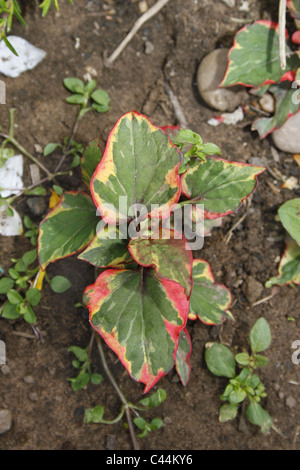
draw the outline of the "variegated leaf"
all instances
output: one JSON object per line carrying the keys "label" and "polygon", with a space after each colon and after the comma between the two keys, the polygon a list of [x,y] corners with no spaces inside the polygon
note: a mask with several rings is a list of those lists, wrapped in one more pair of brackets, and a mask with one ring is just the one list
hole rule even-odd
{"label": "variegated leaf", "polygon": [[184,237],[173,230],[163,229],[147,237],[138,237],[131,239],[128,248],[131,255],[137,263],[145,267],[154,267],[157,274],[160,278],[166,279],[177,282],[183,286],[188,297],[190,296],[192,287],[192,262],[193,260],[191,251]]}
{"label": "variegated leaf", "polygon": [[160,280],[152,269],[142,268],[138,271],[110,269],[105,271],[97,278],[96,282],[85,290],[85,295],[90,315],[90,323],[116,354],[133,379],[145,384],[144,393],[148,392],[160,378],[167,373],[174,365],[180,330],[185,326],[188,314],[188,301],[183,288],[176,283],[166,280]]}
{"label": "variegated leaf", "polygon": [[204,204],[204,218],[209,219],[215,219],[234,212],[238,209],[244,199],[248,197],[255,189],[257,184],[257,176],[263,172],[265,168],[243,163],[233,162],[214,157],[208,157],[205,162],[196,159],[192,159],[188,166],[187,172],[182,177],[182,191],[185,196],[192,200],[194,204]]}
{"label": "variegated leaf", "polygon": [[[179,150],[173,145],[167,135],[158,127],[153,125],[148,118],[133,111],[128,113],[121,117],[112,130],[109,136],[104,154],[91,180],[91,191],[95,204],[101,213],[104,221],[108,223],[120,223],[132,220],[140,216],[145,216],[150,212],[152,217],[159,217],[168,216],[170,208],[177,203],[180,196],[180,179],[178,173],[181,157]],[[142,213],[136,214],[137,204],[143,206]],[[156,208],[151,208],[152,204],[156,204]],[[120,197],[124,198],[120,204]]]}
{"label": "variegated leaf", "polygon": [[78,192],[65,192],[59,202],[46,216],[40,224],[38,242],[38,255],[40,264],[43,270],[50,263],[72,255],[85,248],[95,235],[96,226],[99,221],[99,217],[96,217],[96,209],[90,197],[84,193]]}
{"label": "variegated leaf", "polygon": [[300,247],[294,240],[288,242],[284,253],[280,261],[277,277],[273,277],[266,282],[266,287],[270,287],[275,284],[278,285],[283,285],[292,283],[296,284],[300,284]]}
{"label": "variegated leaf", "polygon": [[187,329],[185,328],[180,331],[178,348],[176,354],[176,360],[175,362],[176,370],[183,385],[186,386],[188,382],[190,377],[191,367],[189,359],[191,354],[192,349],[192,345],[190,336]]}
{"label": "variegated leaf", "polygon": [[[257,21],[252,24],[244,26],[236,35],[233,46],[230,50],[228,67],[224,78],[220,85],[224,87],[239,84],[250,86],[256,86],[264,84],[278,82],[284,79],[285,72],[281,69],[279,51],[279,37],[278,24],[270,21]],[[287,63],[286,70],[290,71],[298,68],[300,64],[299,54],[292,51],[286,42],[285,51],[286,49]],[[287,33],[286,38],[288,39]]]}
{"label": "variegated leaf", "polygon": [[231,302],[231,295],[229,290],[223,285],[214,283],[214,278],[209,263],[200,259],[195,259],[193,263],[193,289],[190,300],[190,313],[189,318],[194,319],[199,318],[204,323],[211,325],[217,325],[223,323],[228,318],[233,320],[233,317],[229,309]]}
{"label": "variegated leaf", "polygon": [[95,266],[104,268],[105,267],[112,267],[123,268],[128,260],[129,262],[130,255],[127,248],[128,240],[120,238],[120,230],[116,227],[112,226],[108,226],[99,230],[87,248],[77,257],[80,259],[86,261]]}

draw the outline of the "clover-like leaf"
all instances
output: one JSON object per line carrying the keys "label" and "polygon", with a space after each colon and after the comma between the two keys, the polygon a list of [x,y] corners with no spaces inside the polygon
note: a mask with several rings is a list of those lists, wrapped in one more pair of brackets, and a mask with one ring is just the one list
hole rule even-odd
{"label": "clover-like leaf", "polygon": [[[257,21],[252,24],[244,26],[236,35],[233,46],[229,52],[229,59],[228,67],[223,80],[219,86],[229,86],[239,84],[250,86],[256,86],[265,84],[278,82],[282,80],[285,72],[281,69],[279,51],[279,31],[278,24],[270,21]],[[293,52],[286,43],[285,49],[287,58],[287,70],[296,70],[300,64],[299,54]]]}
{"label": "clover-like leaf", "polygon": [[233,162],[214,157],[207,157],[205,162],[195,158],[190,161],[187,171],[182,177],[182,191],[185,196],[192,200],[193,204],[204,204],[204,219],[213,219],[221,217],[234,212],[239,208],[243,200],[247,198],[255,190],[257,183],[257,176],[263,172],[265,168],[243,163]]}
{"label": "clover-like leaf", "polygon": [[91,180],[91,193],[96,206],[99,210],[105,222],[109,223],[130,221],[137,218],[137,211],[142,207],[140,216],[145,216],[149,212],[152,216],[161,217],[165,214],[169,215],[169,210],[178,201],[180,194],[180,179],[178,173],[178,169],[181,159],[181,153],[171,142],[166,134],[158,127],[153,125],[148,118],[135,112],[129,112],[120,118],[110,133],[103,156]]}
{"label": "clover-like leaf", "polygon": [[229,309],[231,302],[231,295],[229,290],[224,285],[215,283],[213,275],[209,263],[200,259],[194,259],[193,264],[193,288],[190,300],[190,318],[194,319],[197,317],[204,323],[211,325],[221,324],[227,319],[225,318],[234,319]]}
{"label": "clover-like leaf", "polygon": [[160,378],[168,372],[173,367],[180,331],[186,324],[188,313],[188,301],[183,288],[177,283],[170,281],[159,279],[152,269],[141,268],[139,271],[108,269],[99,276],[94,284],[86,288],[85,295],[90,315],[90,322],[94,329],[101,335],[108,345],[117,355],[133,379],[145,384],[144,393],[148,392]]}
{"label": "clover-like leaf", "polygon": [[43,220],[40,225],[38,241],[38,255],[40,264],[43,270],[45,269],[48,264],[62,258],[70,256],[83,249],[91,240],[95,234],[95,228],[100,219],[96,217],[96,210],[90,197],[84,193],[78,192],[65,192],[59,202],[46,216]]}

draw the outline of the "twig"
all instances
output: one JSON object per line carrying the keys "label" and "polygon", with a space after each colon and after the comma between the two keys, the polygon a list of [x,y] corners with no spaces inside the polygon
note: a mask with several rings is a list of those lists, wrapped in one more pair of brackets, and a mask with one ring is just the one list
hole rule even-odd
{"label": "twig", "polygon": [[280,61],[281,69],[284,70],[286,69],[286,52],[285,47],[286,41],[285,37],[286,21],[286,0],[280,0],[279,7],[279,49]]}
{"label": "twig", "polygon": [[232,236],[233,232],[243,221],[247,216],[251,206],[252,200],[252,196],[250,196],[247,200],[247,207],[245,212],[241,218],[233,225],[226,235],[225,240],[225,241],[226,246],[229,242]]}
{"label": "twig", "polygon": [[165,88],[170,100],[172,105],[174,109],[175,114],[180,126],[183,130],[187,128],[187,121],[180,105],[176,95],[175,95],[168,82],[165,79]]}
{"label": "twig", "polygon": [[154,16],[167,4],[169,0],[158,0],[155,4],[140,17],[138,19],[134,24],[134,25],[130,31],[124,39],[110,56],[110,57],[105,60],[105,65],[109,68],[126,47],[128,44],[143,25]]}
{"label": "twig", "polygon": [[55,169],[55,174],[58,171],[64,162],[65,158],[66,158],[71,146],[72,142],[73,139],[77,130],[79,123],[80,120],[82,116],[80,112],[80,110],[77,116],[72,130],[71,135],[69,139],[68,144],[63,155],[62,156],[58,164]]}
{"label": "twig", "polygon": [[126,398],[121,391],[116,382],[108,366],[104,353],[99,335],[94,334],[97,342],[98,350],[103,367],[110,381],[118,395],[125,408],[125,411],[128,423],[129,429],[130,434],[134,450],[139,450],[139,445],[136,439],[133,424],[131,419],[130,408],[128,402]]}

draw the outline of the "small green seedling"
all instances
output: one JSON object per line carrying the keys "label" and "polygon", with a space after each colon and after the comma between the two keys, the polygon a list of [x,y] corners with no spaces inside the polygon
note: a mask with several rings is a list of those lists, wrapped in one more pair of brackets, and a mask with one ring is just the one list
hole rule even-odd
{"label": "small green seedling", "polygon": [[94,110],[99,113],[103,113],[109,110],[110,97],[106,91],[101,89],[96,89],[97,84],[94,79],[91,80],[85,85],[83,81],[77,78],[66,78],[63,80],[64,86],[73,94],[67,98],[66,97],[66,101],[71,104],[81,104],[81,109],[79,114],[79,118],[82,118],[88,111]]}
{"label": "small green seedling", "polygon": [[69,378],[73,391],[77,391],[83,388],[90,382],[95,385],[101,384],[103,378],[101,374],[91,372],[91,361],[88,352],[88,348],[83,349],[77,346],[72,346],[67,350],[75,355],[76,359],[72,361],[73,367],[79,371],[78,375],[74,378]]}
{"label": "small green seedling", "polygon": [[[219,413],[219,422],[225,422],[234,419],[238,413],[240,404],[246,400],[249,402],[246,412],[248,418],[251,423],[260,426],[262,433],[268,433],[273,424],[272,419],[268,413],[260,404],[261,400],[267,396],[266,390],[258,375],[253,372],[256,368],[264,366],[268,364],[268,359],[262,355],[258,354],[269,347],[271,340],[271,334],[269,326],[267,322],[264,318],[259,318],[251,330],[249,338],[251,350],[251,354],[245,352],[234,355],[230,349],[223,344],[218,343],[214,343],[207,348],[205,352],[205,358],[208,368],[214,375],[229,378],[229,382],[219,399],[228,403],[221,406]],[[236,371],[236,365],[241,369],[237,375]]]}

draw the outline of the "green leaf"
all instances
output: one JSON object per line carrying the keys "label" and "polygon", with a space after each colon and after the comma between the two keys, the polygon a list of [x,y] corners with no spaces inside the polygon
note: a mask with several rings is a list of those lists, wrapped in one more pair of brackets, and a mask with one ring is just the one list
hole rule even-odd
{"label": "green leaf", "polygon": [[241,385],[245,385],[246,384],[248,379],[251,375],[251,370],[245,367],[244,367],[241,371],[239,375],[236,378],[236,379]]}
{"label": "green leaf", "polygon": [[81,79],[75,78],[65,78],[63,81],[64,86],[70,91],[73,93],[78,94],[84,94],[84,84]]}
{"label": "green leaf", "polygon": [[90,188],[90,181],[92,176],[95,171],[97,166],[100,162],[102,157],[102,152],[99,145],[100,139],[95,139],[88,144],[83,152],[82,157],[80,162],[82,173],[83,180],[86,185]]}
{"label": "green leaf", "polygon": [[251,401],[250,405],[249,406],[246,411],[247,416],[250,422],[253,424],[260,426],[261,430],[264,434],[267,434],[272,426],[273,422],[271,417],[267,411],[263,409],[261,405],[254,401]]}
{"label": "green leaf", "polygon": [[91,375],[91,383],[95,385],[99,385],[103,380],[103,379],[102,375],[95,373]]}
{"label": "green leaf", "polygon": [[248,378],[247,382],[247,386],[252,388],[255,389],[261,382],[259,376],[255,374],[254,374]]}
{"label": "green leaf", "polygon": [[5,294],[10,290],[13,288],[14,284],[14,280],[10,278],[4,277],[5,278],[0,279],[0,294]]}
{"label": "green leaf", "polygon": [[80,162],[80,157],[79,155],[75,155],[70,165],[70,168],[73,168],[79,166]]}
{"label": "green leaf", "polygon": [[27,306],[27,308],[24,314],[24,319],[27,323],[32,324],[34,324],[36,321],[36,317],[34,312],[30,306]]}
{"label": "green leaf", "polygon": [[220,148],[216,145],[212,143],[205,143],[207,144],[203,144],[202,149],[203,153],[207,155],[209,155],[220,154],[221,152]]}
{"label": "green leaf", "polygon": [[8,319],[12,320],[17,319],[20,317],[20,313],[18,312],[17,311],[16,306],[17,305],[6,302],[3,307],[2,313],[2,317]]}
{"label": "green leaf", "polygon": [[125,267],[126,262],[130,256],[127,247],[128,241],[120,237],[121,233],[117,227],[113,226],[107,226],[98,231],[96,235],[87,247],[77,258],[88,262],[97,267],[116,267],[120,268]]}
{"label": "green leaf", "polygon": [[158,406],[166,400],[167,396],[167,395],[164,389],[158,389],[155,393],[150,396],[143,399],[139,401],[141,404],[149,409]]}
{"label": "green leaf", "polygon": [[53,185],[53,189],[57,194],[58,196],[62,196],[63,192],[63,188],[57,185]]}
{"label": "green leaf", "polygon": [[53,277],[50,282],[51,289],[56,293],[62,293],[64,292],[71,287],[71,282],[65,277],[60,275],[56,275],[58,276]]}
{"label": "green leaf", "polygon": [[249,365],[250,359],[249,355],[246,353],[238,353],[235,357],[236,362],[239,364],[243,366],[245,366]]}
{"label": "green leaf", "polygon": [[88,424],[89,423],[93,422],[94,423],[101,423],[103,420],[104,411],[104,407],[100,405],[96,406],[97,407],[86,409],[85,412],[84,423]]}
{"label": "green leaf", "polygon": [[86,247],[95,234],[96,223],[100,220],[96,216],[96,210],[90,197],[83,193],[77,192],[66,192],[62,197],[60,201],[47,215],[40,224],[40,229],[38,241],[38,251],[39,261],[43,271],[49,263],[68,256],[72,255]]}
{"label": "green leaf", "polygon": [[265,138],[268,134],[281,127],[287,120],[290,117],[298,112],[299,112],[299,103],[295,103],[295,100],[293,100],[293,95],[296,89],[291,88],[291,84],[289,81],[285,81],[282,83],[270,86],[269,90],[273,95],[276,101],[275,112],[271,117],[262,117],[255,120],[252,125],[251,130],[257,130],[261,138]]}
{"label": "green leaf", "polygon": [[88,82],[85,86],[85,91],[88,93],[90,93],[96,88],[97,84],[96,80],[93,79],[89,81]]}
{"label": "green leaf", "polygon": [[233,354],[230,349],[226,346],[222,344],[217,343],[213,343],[212,346],[208,347],[205,352],[205,358],[208,368],[213,374],[217,376],[221,376],[231,378],[235,377],[235,359]]}
{"label": "green leaf", "polygon": [[288,201],[281,206],[278,211],[279,217],[282,224],[289,234],[297,243],[300,247],[300,198],[296,198]]}
{"label": "green leaf", "polygon": [[186,241],[182,235],[180,239],[176,238],[177,233],[173,230],[166,229],[162,229],[153,233],[149,236],[132,238],[129,243],[128,250],[135,261],[139,264],[146,267],[154,267],[157,274],[160,278],[167,279],[179,283],[185,290],[188,297],[190,296],[192,287],[192,253]]}
{"label": "green leaf", "polygon": [[30,196],[45,196],[46,194],[46,190],[45,188],[41,186],[38,186],[31,190],[24,190],[24,194]]}
{"label": "green leaf", "polygon": [[252,329],[249,336],[251,348],[254,353],[263,351],[268,348],[271,342],[271,333],[269,325],[267,321],[262,317],[257,320]]}
{"label": "green leaf", "polygon": [[107,92],[101,89],[96,89],[91,95],[91,97],[97,104],[105,106],[108,106],[110,102],[110,98]]}
{"label": "green leaf", "polygon": [[[251,86],[256,86],[272,82],[279,82],[284,74],[280,64],[279,47],[279,38],[278,25],[270,21],[257,21],[252,24],[245,26],[236,34],[234,44],[229,53],[229,64],[224,79],[219,86],[228,86],[237,84],[241,84]],[[297,54],[292,52],[286,42],[285,48],[287,59],[287,63],[286,70],[296,70],[300,64],[300,60]]]}
{"label": "green leaf", "polygon": [[173,143],[177,146],[181,148],[187,143],[195,145],[196,144],[200,144],[200,146],[203,142],[201,136],[198,134],[189,129],[184,129],[179,131],[177,135],[173,138]]}
{"label": "green leaf", "polygon": [[230,404],[224,404],[226,405],[222,405],[219,411],[219,421],[222,423],[235,419],[237,415],[238,411],[238,405]]}
{"label": "green leaf", "polygon": [[32,264],[37,258],[37,250],[35,249],[28,251],[22,256],[22,260],[26,268]]}
{"label": "green leaf", "polygon": [[190,377],[191,367],[189,359],[192,351],[192,346],[190,336],[187,329],[185,328],[180,331],[179,338],[178,348],[176,352],[176,357],[175,364],[177,373],[183,385],[186,386],[188,382]]}
{"label": "green leaf", "polygon": [[269,361],[269,359],[261,355],[256,354],[255,357],[255,363],[257,367],[262,367],[268,365]]}
{"label": "green leaf", "polygon": [[10,303],[14,305],[16,305],[23,301],[24,300],[22,296],[15,290],[14,289],[10,289],[7,293],[7,297]]}
{"label": "green leaf", "polygon": [[61,145],[57,143],[48,143],[44,148],[43,155],[46,156],[47,156],[54,152],[57,147],[61,147]]}
{"label": "green leaf", "polygon": [[246,393],[245,391],[241,389],[236,389],[238,390],[233,390],[230,394],[228,398],[229,402],[234,405],[241,403],[246,397]]}
{"label": "green leaf", "polygon": [[30,302],[30,303],[34,308],[40,302],[41,296],[41,292],[40,290],[35,288],[30,288],[32,289],[27,290],[25,294],[26,299]]}
{"label": "green leaf", "polygon": [[169,281],[159,279],[153,270],[138,270],[140,271],[108,269],[97,278],[96,282],[85,290],[90,317],[90,323],[103,338],[107,344],[118,356],[121,362],[125,366],[132,378],[146,385],[144,393],[148,392],[160,378],[168,372],[174,365],[175,352],[177,348],[179,332],[186,324],[188,312],[188,301],[183,289],[179,284]]}
{"label": "green leaf", "polygon": [[[145,217],[151,210],[151,215],[155,217],[162,216],[169,213],[169,209],[177,203],[180,195],[180,184],[178,170],[181,158],[179,150],[172,144],[166,134],[159,128],[153,125],[146,117],[135,112],[130,112],[121,117],[110,133],[104,154],[91,180],[91,191],[95,204],[101,213],[104,221],[109,223],[129,221],[136,218],[135,209],[137,204],[143,204],[139,217]],[[124,196],[124,204],[120,204],[120,198]],[[155,211],[151,207],[152,203],[156,205]]]}
{"label": "green leaf", "polygon": [[68,351],[73,353],[80,362],[86,362],[88,359],[88,352],[87,348],[84,349],[77,346],[72,346],[68,348]]}
{"label": "green leaf", "polygon": [[70,104],[84,104],[86,99],[84,96],[85,95],[78,94],[74,94],[66,98],[66,102],[68,102]]}
{"label": "green leaf", "polygon": [[81,390],[83,388],[87,385],[90,379],[90,375],[89,374],[84,372],[80,372],[78,376],[75,378],[69,378],[68,380],[71,382],[72,390],[75,391]]}
{"label": "green leaf", "polygon": [[214,157],[208,157],[205,162],[195,158],[190,161],[187,171],[182,177],[182,191],[185,196],[193,200],[193,204],[204,204],[204,219],[213,219],[235,212],[240,206],[243,200],[247,198],[255,190],[257,183],[257,176],[263,172],[265,168],[243,163],[233,162]]}
{"label": "green leaf", "polygon": [[282,285],[291,283],[300,284],[300,247],[295,241],[291,241],[286,244],[286,248],[279,265],[278,272],[279,273],[277,277],[273,277],[266,282],[266,287],[270,287],[275,284]]}
{"label": "green leaf", "polygon": [[220,324],[224,322],[226,318],[234,319],[229,309],[231,302],[231,295],[229,290],[224,286],[220,284],[216,284],[209,264],[205,261],[200,259],[193,259],[193,288],[190,300],[190,313],[192,317],[196,316],[204,323],[211,325]]}

